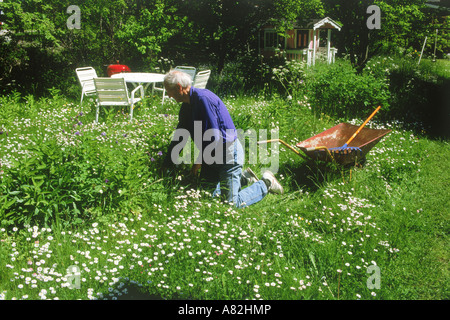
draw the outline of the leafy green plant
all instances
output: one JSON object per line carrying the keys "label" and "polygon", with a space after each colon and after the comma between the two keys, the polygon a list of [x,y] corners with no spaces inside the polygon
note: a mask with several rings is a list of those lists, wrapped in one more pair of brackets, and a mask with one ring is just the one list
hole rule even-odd
{"label": "leafy green plant", "polygon": [[390,106],[390,96],[388,83],[384,77],[379,78],[367,73],[358,74],[348,61],[344,60],[339,60],[333,64],[325,64],[319,63],[309,69],[306,69],[303,89],[303,93],[308,97],[312,108],[316,109],[331,116],[347,118],[354,117],[365,117],[375,107],[381,105],[384,110],[388,110]]}
{"label": "leafy green plant", "polygon": [[71,165],[72,158],[67,151],[55,148],[55,145],[43,144],[42,141],[35,141],[34,147],[29,148],[33,155],[23,162],[21,167],[13,167],[5,172],[7,177],[3,187],[2,198],[4,203],[1,214],[2,220],[2,224],[29,224],[33,221],[41,221],[47,225],[52,223],[58,216],[65,216],[72,215],[74,222],[80,213],[80,203],[83,195],[78,193],[80,191],[73,182],[73,176],[78,174]]}
{"label": "leafy green plant", "polygon": [[302,86],[304,85],[305,74],[307,66],[304,61],[295,61],[297,60],[290,61],[288,60],[283,63],[285,64],[273,69],[273,79],[277,81],[281,85],[289,99],[297,100],[301,99],[301,95],[303,94]]}

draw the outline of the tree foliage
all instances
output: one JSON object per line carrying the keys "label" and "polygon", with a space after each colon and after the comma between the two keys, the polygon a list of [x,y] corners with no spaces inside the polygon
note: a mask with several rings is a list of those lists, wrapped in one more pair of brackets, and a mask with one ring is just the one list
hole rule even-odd
{"label": "tree foliage", "polygon": [[[6,36],[0,38],[0,49],[2,49],[2,66],[0,78],[9,83],[13,80],[25,87],[19,89],[29,90],[31,85],[47,87],[51,85],[57,72],[61,80],[73,77],[73,71],[76,67],[89,65],[95,67],[100,74],[104,73],[106,65],[120,61],[129,65],[136,70],[144,70],[150,68],[155,62],[167,40],[182,29],[186,19],[175,14],[175,0],[81,0],[77,2],[81,13],[81,29],[69,29],[66,24],[70,16],[66,11],[71,3],[67,0],[25,0],[21,1],[5,0],[3,7],[5,14],[5,22]],[[8,52],[9,47],[16,49]]]}
{"label": "tree foliage", "polygon": [[381,1],[374,1],[380,8],[383,13],[383,25],[377,40],[379,46],[382,52],[387,53],[398,52],[400,50],[410,53],[420,49],[423,44],[426,37],[428,38],[427,47],[427,52],[434,52],[435,29],[441,30],[438,33],[437,50],[437,54],[441,57],[449,47],[450,36],[448,33],[448,13],[450,9],[448,9],[447,14],[429,8],[425,6],[426,0],[414,0],[410,1],[398,0],[389,0]]}
{"label": "tree foliage", "polygon": [[[426,36],[432,36],[435,29],[443,26],[446,20],[438,17],[435,11],[428,9],[425,5],[426,0],[348,0],[344,1],[334,0],[322,0],[327,13],[343,24],[342,30],[336,34],[339,51],[348,54],[353,65],[361,71],[371,57],[377,54],[401,53],[419,50]],[[367,8],[371,5],[379,6],[381,13],[381,29],[369,29],[366,22],[370,16],[367,12]],[[448,44],[448,31],[446,36],[440,34],[440,54],[449,49]]]}
{"label": "tree foliage", "polygon": [[271,18],[271,22],[282,32],[289,30],[292,26],[293,22],[299,19],[304,19],[323,18],[325,13],[323,4],[321,0],[310,0],[306,1],[302,0],[281,0],[273,2],[271,10],[272,13]]}
{"label": "tree foliage", "polygon": [[[342,31],[334,33],[334,43],[341,53],[349,56],[354,66],[361,70],[370,57],[380,52],[390,53],[404,47],[405,51],[419,50],[425,37],[429,36],[428,50],[433,44],[435,29],[445,27],[446,20],[424,7],[425,0],[345,0],[241,0],[235,1],[217,0],[78,0],[74,3],[68,0],[4,0],[0,5],[5,14],[1,19],[5,22],[0,40],[0,81],[3,91],[14,89],[36,93],[57,85],[64,88],[75,81],[74,68],[82,66],[94,66],[100,74],[104,74],[106,65],[119,61],[128,65],[134,71],[150,71],[161,57],[166,57],[178,64],[214,65],[219,74],[228,62],[235,62],[244,57],[247,63],[252,56],[256,58],[258,47],[258,33],[265,24],[272,24],[281,35],[298,19],[321,18],[328,16],[343,24]],[[367,28],[367,7],[374,4],[381,8],[381,30],[371,30]],[[66,24],[70,16],[66,9],[75,3],[81,10],[81,29],[69,29]],[[441,55],[448,50],[448,32],[439,32],[437,39],[437,53]]]}

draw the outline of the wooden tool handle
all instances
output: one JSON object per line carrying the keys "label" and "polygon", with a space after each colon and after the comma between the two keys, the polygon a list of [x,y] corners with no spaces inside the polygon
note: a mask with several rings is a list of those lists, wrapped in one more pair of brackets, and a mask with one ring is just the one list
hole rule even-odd
{"label": "wooden tool handle", "polygon": [[350,143],[363,128],[370,120],[379,110],[381,107],[382,106],[378,106],[377,108],[365,121],[352,136],[346,143],[346,145],[350,144]]}

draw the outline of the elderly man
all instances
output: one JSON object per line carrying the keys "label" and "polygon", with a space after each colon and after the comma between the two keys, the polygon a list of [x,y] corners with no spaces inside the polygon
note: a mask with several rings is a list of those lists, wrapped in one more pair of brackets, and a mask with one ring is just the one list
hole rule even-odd
{"label": "elderly man", "polygon": [[[249,168],[243,172],[244,152],[241,144],[237,136],[237,132],[231,117],[225,105],[219,97],[207,89],[199,89],[191,86],[191,79],[189,75],[183,72],[173,70],[164,77],[164,87],[169,97],[173,98],[178,102],[182,103],[179,113],[179,121],[174,138],[169,146],[164,163],[166,167],[172,165],[179,156],[182,148],[176,146],[181,143],[176,141],[175,136],[189,135],[201,153],[192,168],[191,172],[196,175],[201,166],[200,181],[205,185],[209,186],[213,191],[213,196],[220,195],[227,201],[239,208],[251,205],[263,199],[269,192],[283,194],[283,189],[271,171],[265,171],[260,181]],[[253,183],[242,190],[241,185]]]}

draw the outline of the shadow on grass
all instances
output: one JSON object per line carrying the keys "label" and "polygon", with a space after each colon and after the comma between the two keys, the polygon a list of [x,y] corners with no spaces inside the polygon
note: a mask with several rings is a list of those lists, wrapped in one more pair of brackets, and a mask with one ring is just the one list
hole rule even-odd
{"label": "shadow on grass", "polygon": [[[384,115],[380,115],[386,122],[395,119],[403,122],[405,129],[410,130],[419,135],[423,135],[430,139],[435,140],[450,139],[450,78],[446,77],[438,77],[433,81],[426,79],[420,79],[410,74],[408,75],[400,74],[393,75],[392,81],[395,81],[391,85],[393,94],[391,110]],[[412,90],[408,86],[412,86],[416,89]]]}
{"label": "shadow on grass", "polygon": [[123,287],[122,285],[122,292],[126,292],[121,294],[123,295],[117,296],[117,300],[164,300],[161,296],[149,293],[150,292],[145,292],[144,288],[143,287],[131,282],[127,282]]}
{"label": "shadow on grass", "polygon": [[300,189],[313,193],[322,188],[327,184],[338,180],[345,183],[351,179],[352,170],[356,167],[363,167],[365,163],[365,158],[363,161],[355,165],[349,165],[343,166],[335,163],[319,161],[307,160],[300,162],[284,164],[280,165],[280,173],[291,179],[288,178],[290,190],[296,190]]}
{"label": "shadow on grass", "polygon": [[163,297],[159,294],[154,294],[147,291],[148,287],[127,278],[121,278],[118,283],[111,287],[109,289],[107,292],[103,292],[103,298],[109,300],[154,300],[158,301],[173,300],[186,300],[186,297],[181,297],[175,294],[169,298],[167,297]]}

